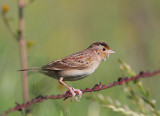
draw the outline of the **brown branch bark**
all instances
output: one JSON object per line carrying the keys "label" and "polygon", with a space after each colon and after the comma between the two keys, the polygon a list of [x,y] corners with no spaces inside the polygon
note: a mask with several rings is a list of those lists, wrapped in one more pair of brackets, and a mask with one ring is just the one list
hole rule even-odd
{"label": "brown branch bark", "polygon": [[[21,60],[21,68],[24,69],[27,67],[27,58],[26,45],[24,33],[24,24],[23,13],[23,9],[24,7],[23,2],[22,0],[18,0],[18,4],[19,20],[19,44],[20,48]],[[29,98],[28,89],[27,73],[26,71],[23,71],[22,74],[23,79],[22,80],[23,85],[24,101],[27,102]]]}
{"label": "brown branch bark", "polygon": [[[83,90],[81,90],[83,94],[87,92],[93,92],[102,90],[110,88],[118,85],[122,85],[130,81],[134,81],[138,79],[143,78],[152,77],[158,74],[160,74],[160,70],[152,72],[140,72],[137,76],[129,77],[131,78],[125,77],[126,78],[119,77],[117,81],[115,81],[112,83],[107,84],[105,85],[101,85],[101,81],[100,84],[93,85],[95,86],[92,88],[87,88]],[[22,104],[17,104],[15,107],[11,108],[7,111],[0,115],[1,116],[5,116],[9,113],[16,111],[22,111],[23,108],[27,108],[33,104],[35,103],[39,103],[44,101],[48,99],[52,99],[53,100],[57,99],[61,99],[63,98],[64,100],[72,96],[71,95],[71,94],[68,90],[65,94],[55,95],[53,95],[39,96],[35,98],[30,101],[26,102]],[[75,94],[78,95],[78,93]]]}

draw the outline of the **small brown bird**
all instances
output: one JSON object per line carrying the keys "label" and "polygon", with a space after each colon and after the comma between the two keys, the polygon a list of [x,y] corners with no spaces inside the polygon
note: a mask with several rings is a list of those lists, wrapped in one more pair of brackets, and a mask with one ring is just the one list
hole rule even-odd
{"label": "small brown bird", "polygon": [[[77,100],[80,100],[82,93],[83,92],[78,89],[73,88],[67,85],[64,81],[75,81],[83,78],[93,73],[97,67],[98,67],[102,60],[105,60],[111,54],[115,53],[114,51],[110,50],[109,46],[104,42],[96,42],[94,43],[93,43],[86,49],[77,53],[70,55],[66,57],[52,62],[42,67],[38,68],[23,69],[19,71],[38,71],[56,79],[59,80],[60,83],[67,87],[70,92],[72,95],[72,101],[74,97]],[[78,92],[79,94],[79,99],[76,97],[76,93],[74,92]]]}

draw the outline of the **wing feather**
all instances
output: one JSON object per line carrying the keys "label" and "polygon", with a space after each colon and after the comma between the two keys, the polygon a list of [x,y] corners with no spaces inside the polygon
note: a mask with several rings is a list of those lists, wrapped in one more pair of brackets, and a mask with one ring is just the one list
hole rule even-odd
{"label": "wing feather", "polygon": [[81,70],[87,68],[91,61],[93,61],[90,59],[92,58],[88,56],[88,55],[81,52],[74,54],[66,57],[62,59],[55,61],[52,62],[46,65],[41,69],[46,70],[65,70],[76,69]]}

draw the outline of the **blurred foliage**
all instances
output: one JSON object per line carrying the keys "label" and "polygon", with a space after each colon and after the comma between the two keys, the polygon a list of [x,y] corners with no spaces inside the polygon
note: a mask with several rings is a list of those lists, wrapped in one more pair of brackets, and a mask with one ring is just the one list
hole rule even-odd
{"label": "blurred foliage", "polygon": [[[130,64],[136,73],[142,70],[151,70],[159,69],[160,65],[160,54],[158,53],[160,40],[160,6],[159,8],[160,1],[156,0],[145,0],[147,1],[131,0],[116,1],[102,0],[98,1],[94,0],[72,0],[68,1],[50,0],[36,0],[24,9],[25,25],[25,35],[27,40],[28,52],[28,67],[36,67],[41,66],[49,62],[63,57],[86,48],[93,42],[98,41],[106,41],[115,52],[117,53],[112,55],[107,61],[102,63],[95,73],[85,79],[73,82],[66,82],[70,85],[76,88],[82,88],[91,87],[96,83],[101,81],[104,83],[112,82],[118,78],[121,74],[117,60],[122,59]],[[10,26],[13,32],[8,32],[2,16],[0,14],[0,113],[4,111],[10,107],[15,106],[15,102],[23,103],[21,79],[21,74],[17,71],[20,67],[19,48],[17,43],[13,37],[17,37],[18,22],[17,13],[17,1],[1,0],[0,3],[1,13],[5,12],[5,16],[8,18],[7,22]],[[33,116],[55,115],[66,116],[74,115],[79,116],[86,115],[91,116],[121,115],[120,114],[111,110],[101,107],[99,104],[95,103],[91,100],[86,99],[84,94],[80,102],[75,101],[69,102],[71,100],[61,101],[63,100],[52,101],[50,100],[41,104],[36,104],[31,107],[32,113]],[[151,98],[158,100],[156,108],[160,106],[160,93],[158,92],[160,78],[155,78],[153,79],[144,79],[139,84],[139,81],[135,82],[136,86],[126,85],[127,91],[132,95],[128,95],[118,87],[113,88],[106,91],[98,92],[104,96],[108,95],[113,99],[118,99],[121,104],[127,104],[132,109],[133,105],[130,99],[126,99],[126,95],[134,99],[135,99],[131,92],[137,93],[137,91],[141,91],[136,97],[141,93],[142,97],[140,102],[145,105],[147,100],[152,104]],[[42,74],[29,72],[29,81],[30,99],[40,94],[44,95],[47,94],[58,94],[64,92],[66,88],[62,89],[57,83],[57,81]],[[9,115],[12,116],[20,116],[20,112],[15,112]],[[145,113],[145,109],[139,109],[139,112]],[[149,91],[143,88],[149,88],[150,92]],[[116,107],[110,107],[110,109],[114,109]],[[127,73],[127,75],[131,75],[131,73]],[[153,105],[149,105],[154,109]],[[126,70],[125,67],[122,68]],[[90,94],[91,96],[95,94]]]}
{"label": "blurred foliage", "polygon": [[[132,104],[132,108],[134,105],[134,110],[131,110],[130,106],[126,105],[123,106],[119,100],[118,99],[114,100],[111,97],[102,95],[103,94],[97,94],[93,96],[89,96],[88,99],[95,101],[97,101],[105,107],[110,109],[115,112],[119,112],[127,116],[159,116],[160,114],[160,110],[157,110],[156,105],[156,100],[150,98],[150,93],[148,89],[146,91],[144,88],[140,80],[137,80],[133,83],[128,83],[123,86],[122,89],[127,98],[129,99]],[[121,60],[119,60],[122,65],[120,67],[121,70],[123,75],[126,76],[127,75],[124,75],[127,72],[128,75],[131,76],[136,76],[134,72],[129,65],[125,63]],[[136,89],[134,88],[137,87]]]}

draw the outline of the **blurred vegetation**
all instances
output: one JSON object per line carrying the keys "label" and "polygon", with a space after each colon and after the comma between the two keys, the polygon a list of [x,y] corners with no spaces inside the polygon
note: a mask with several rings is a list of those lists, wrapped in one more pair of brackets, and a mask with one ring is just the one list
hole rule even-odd
{"label": "blurred vegetation", "polygon": [[[28,60],[28,67],[36,67],[41,66],[49,62],[63,57],[86,48],[93,42],[98,41],[106,41],[115,52],[116,50],[116,54],[111,55],[107,61],[102,63],[98,69],[91,75],[85,79],[73,82],[66,82],[70,85],[76,88],[81,88],[92,87],[94,84],[99,82],[106,83],[112,82],[122,75],[119,69],[118,59],[121,59],[130,64],[136,73],[142,70],[148,70],[152,71],[160,68],[160,55],[158,50],[160,49],[160,6],[159,8],[160,1],[156,0],[148,0],[144,1],[134,0],[113,1],[103,0],[99,1],[93,0],[72,0],[68,1],[50,0],[36,0],[24,9],[25,27],[25,35],[27,40]],[[0,15],[0,113],[15,105],[15,102],[23,103],[22,85],[21,73],[17,71],[20,67],[19,49],[17,43],[4,24],[2,19],[2,15]],[[110,96],[110,98],[118,100],[122,104],[127,104],[132,110],[135,105],[132,104],[130,99],[126,99],[126,94],[121,87],[114,87],[114,88],[98,92],[83,95],[80,102],[74,101],[72,103],[69,99],[65,101],[59,100],[52,101],[50,100],[40,104],[34,104],[31,108],[33,116],[55,115],[58,116],[92,116],[121,115],[121,114],[111,110],[114,108],[104,108],[98,101],[88,100],[88,96],[92,96],[101,94],[103,96]],[[39,95],[52,94],[58,94],[62,93],[67,89],[60,86],[57,81],[44,75],[30,72],[28,77],[29,83],[30,99]],[[0,0],[0,12],[6,12],[6,16],[14,33],[17,33],[18,29],[17,6],[17,0]],[[150,98],[157,99],[157,108],[160,107],[160,94],[158,91],[160,78],[156,78],[148,79],[144,79],[141,81],[146,95],[146,89],[150,89]],[[12,116],[20,116],[20,112],[15,112],[9,115]],[[139,91],[141,86],[137,85],[133,91]],[[145,103],[143,98],[141,102]],[[125,87],[130,91],[129,87]],[[150,101],[152,100],[144,96]]]}
{"label": "blurred vegetation", "polygon": [[[118,112],[128,116],[159,116],[160,114],[160,110],[156,108],[156,100],[150,98],[150,93],[148,89],[145,90],[140,80],[136,80],[132,83],[126,83],[126,85],[121,87],[128,100],[130,100],[131,104],[131,106],[127,105],[128,104],[122,105],[122,103],[117,99],[113,100],[111,97],[102,95],[103,94],[97,94],[93,96],[88,96],[88,99],[93,101],[97,101],[105,107],[110,109],[114,111],[114,112]],[[124,77],[127,75],[133,77],[131,76],[136,76],[134,71],[133,71],[129,65],[120,60],[118,61],[121,63],[120,68]]]}

